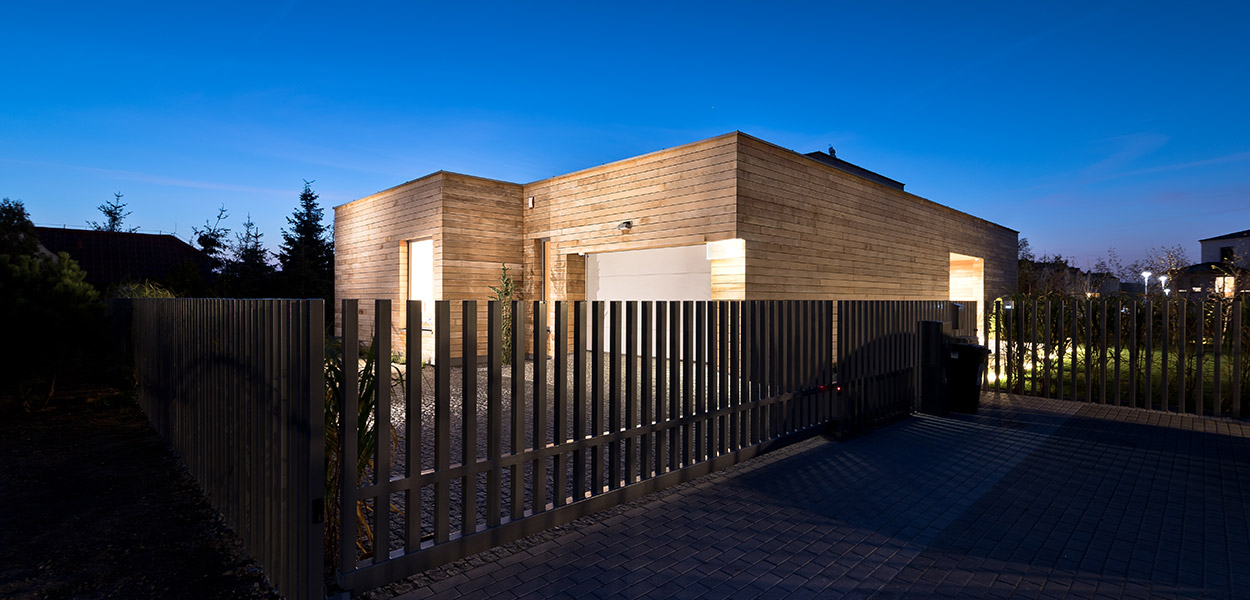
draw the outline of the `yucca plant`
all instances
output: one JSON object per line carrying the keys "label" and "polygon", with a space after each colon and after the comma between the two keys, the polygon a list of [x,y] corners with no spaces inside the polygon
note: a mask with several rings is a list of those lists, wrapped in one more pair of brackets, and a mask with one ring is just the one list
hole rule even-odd
{"label": "yucca plant", "polygon": [[[326,436],[325,459],[326,482],[325,487],[326,519],[325,544],[325,566],[327,574],[333,573],[343,528],[340,508],[342,465],[341,447],[342,405],[345,378],[348,371],[343,363],[341,339],[329,338],[326,345],[325,368],[325,432]],[[378,438],[378,424],[373,415],[377,404],[376,343],[375,338],[367,348],[362,348],[360,354],[362,360],[355,374],[359,385],[358,412],[355,424],[358,443],[356,461],[357,485],[364,483],[376,467],[374,460]],[[360,558],[372,557],[374,533],[369,525],[374,508],[357,502],[355,537]],[[398,449],[397,433],[392,423],[387,423],[392,453]],[[395,382],[404,390],[404,371],[391,364]]]}

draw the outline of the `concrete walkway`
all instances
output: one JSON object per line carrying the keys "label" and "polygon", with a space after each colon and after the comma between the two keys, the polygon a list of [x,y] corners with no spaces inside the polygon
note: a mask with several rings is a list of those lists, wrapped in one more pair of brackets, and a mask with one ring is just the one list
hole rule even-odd
{"label": "concrete walkway", "polygon": [[980,415],[947,418],[915,417],[841,444],[818,437],[756,460],[726,475],[712,475],[646,504],[499,560],[399,596],[405,600],[424,598],[913,598],[917,597],[1122,598],[1190,597],[1250,598],[1250,425],[1154,412],[1022,397],[986,395]]}

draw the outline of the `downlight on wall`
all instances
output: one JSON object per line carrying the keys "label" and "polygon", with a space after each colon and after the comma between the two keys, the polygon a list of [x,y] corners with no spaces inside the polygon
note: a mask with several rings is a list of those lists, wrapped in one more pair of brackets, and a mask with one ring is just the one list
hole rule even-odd
{"label": "downlight on wall", "polygon": [[745,240],[741,238],[730,239],[710,242],[706,243],[706,256],[708,260],[733,259],[745,258]]}

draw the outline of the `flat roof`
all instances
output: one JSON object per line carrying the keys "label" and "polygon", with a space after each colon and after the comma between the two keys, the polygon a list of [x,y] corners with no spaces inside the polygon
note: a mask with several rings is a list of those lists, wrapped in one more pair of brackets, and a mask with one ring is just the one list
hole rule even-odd
{"label": "flat roof", "polygon": [[1218,240],[1242,238],[1250,237],[1250,229],[1242,231],[1199,240],[1201,242],[1214,241]]}

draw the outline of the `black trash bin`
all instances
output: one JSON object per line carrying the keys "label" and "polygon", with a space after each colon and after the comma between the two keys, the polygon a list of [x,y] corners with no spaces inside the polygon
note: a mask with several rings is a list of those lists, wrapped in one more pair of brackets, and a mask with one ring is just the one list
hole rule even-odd
{"label": "black trash bin", "polygon": [[974,343],[957,342],[950,344],[950,357],[947,363],[947,377],[949,409],[954,412],[970,414],[976,413],[979,406],[981,383],[988,356],[990,352],[988,348]]}

